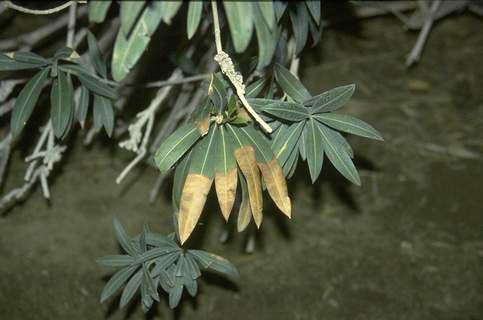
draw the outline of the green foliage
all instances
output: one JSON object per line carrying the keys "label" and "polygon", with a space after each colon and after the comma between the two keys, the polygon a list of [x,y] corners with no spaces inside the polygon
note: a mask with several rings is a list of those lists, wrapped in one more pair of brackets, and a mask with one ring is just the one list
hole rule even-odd
{"label": "green foliage", "polygon": [[200,250],[187,250],[179,247],[173,234],[166,236],[151,232],[145,225],[141,234],[133,238],[129,237],[118,220],[114,219],[114,228],[117,240],[126,254],[106,256],[98,259],[98,263],[109,267],[122,268],[109,279],[101,293],[100,301],[104,302],[115,294],[123,287],[120,302],[121,308],[128,304],[139,291],[141,299],[142,308],[146,313],[155,301],[160,302],[159,292],[163,289],[169,296],[169,307],[174,308],[179,304],[184,288],[192,297],[198,293],[198,280],[201,276],[201,271],[211,271],[234,280],[238,278],[238,273],[235,267],[227,260],[217,255]]}

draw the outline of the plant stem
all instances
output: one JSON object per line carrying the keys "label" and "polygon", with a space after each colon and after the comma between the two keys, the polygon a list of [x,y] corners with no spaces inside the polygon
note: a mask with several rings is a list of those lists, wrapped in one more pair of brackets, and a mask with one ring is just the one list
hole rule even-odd
{"label": "plant stem", "polygon": [[7,7],[24,13],[39,15],[46,15],[55,13],[63,10],[75,3],[75,1],[69,1],[59,6],[49,9],[43,10],[39,10],[29,9],[15,4],[8,0],[3,4]]}

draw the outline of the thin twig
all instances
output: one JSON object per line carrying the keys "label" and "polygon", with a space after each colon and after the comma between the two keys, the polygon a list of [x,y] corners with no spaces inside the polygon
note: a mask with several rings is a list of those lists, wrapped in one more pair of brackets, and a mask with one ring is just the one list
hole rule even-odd
{"label": "thin twig", "polygon": [[69,21],[67,27],[67,35],[66,46],[71,48],[73,47],[75,31],[77,2],[73,1],[69,9]]}
{"label": "thin twig", "polygon": [[12,9],[25,13],[37,15],[47,15],[55,13],[63,10],[67,8],[73,4],[75,4],[75,1],[69,1],[63,4],[56,7],[50,9],[40,10],[29,9],[15,4],[9,0],[5,0],[4,5],[9,8]]}
{"label": "thin twig", "polygon": [[175,85],[188,83],[193,82],[201,81],[210,78],[211,74],[200,74],[198,75],[191,76],[189,77],[185,77],[178,80],[174,80],[172,81],[167,80],[151,82],[145,84],[141,84],[135,83],[128,84],[128,86],[142,86],[148,88],[159,87]]}
{"label": "thin twig", "polygon": [[259,123],[264,130],[269,133],[273,131],[271,127],[263,120],[249,104],[245,97],[245,90],[242,77],[240,73],[235,71],[233,63],[229,55],[223,51],[221,41],[220,26],[217,7],[216,0],[211,1],[212,6],[213,18],[215,41],[217,52],[214,59],[217,61],[220,66],[222,72],[226,75],[233,85],[240,100],[245,108],[255,120],[255,121]]}

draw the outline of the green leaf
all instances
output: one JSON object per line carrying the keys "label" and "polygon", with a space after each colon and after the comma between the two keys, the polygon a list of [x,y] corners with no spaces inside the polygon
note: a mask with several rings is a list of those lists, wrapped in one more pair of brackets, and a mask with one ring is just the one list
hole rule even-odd
{"label": "green leaf", "polygon": [[172,309],[174,309],[178,304],[181,298],[183,290],[183,285],[181,284],[177,285],[169,292],[169,307]]}
{"label": "green leaf", "polygon": [[314,118],[323,123],[333,128],[341,131],[368,138],[383,141],[383,139],[379,132],[371,126],[365,122],[359,119],[350,116],[338,114],[328,113],[323,113],[315,115],[314,114]]}
{"label": "green leaf", "polygon": [[85,121],[87,116],[89,104],[89,100],[90,96],[89,91],[85,86],[81,85],[80,88],[80,94],[76,110],[76,117],[79,122],[80,122],[82,128],[83,126],[84,128]]}
{"label": "green leaf", "polygon": [[125,36],[128,36],[136,21],[139,15],[145,4],[145,1],[135,1],[125,0],[120,2],[120,8],[121,30]]}
{"label": "green leaf", "polygon": [[247,99],[250,98],[256,98],[261,92],[264,88],[267,82],[267,80],[263,77],[259,79],[247,86],[245,92],[245,96]]}
{"label": "green leaf", "polygon": [[185,254],[185,265],[187,273],[190,275],[191,279],[195,280],[201,276],[201,272],[199,267],[195,259],[192,255],[187,254],[186,256]]}
{"label": "green leaf", "polygon": [[[277,45],[278,35],[278,29],[271,31],[269,26],[265,23],[262,11],[258,6],[254,6],[253,15],[254,22],[256,31],[258,48],[258,61],[257,68],[258,70],[262,69],[270,64],[275,51]],[[266,6],[261,4],[267,4],[273,8],[271,2],[258,2],[259,5]]]}
{"label": "green leaf", "polygon": [[126,252],[132,256],[136,256],[139,254],[139,250],[135,247],[133,243],[129,238],[126,233],[122,225],[118,219],[114,217],[113,222],[113,224],[116,237],[118,241],[121,246]]}
{"label": "green leaf", "polygon": [[108,77],[107,76],[107,69],[106,65],[103,60],[99,49],[97,44],[97,40],[94,35],[89,31],[87,31],[87,35],[89,51],[89,58],[94,67],[98,74],[99,74],[104,78]]}
{"label": "green leaf", "polygon": [[123,267],[128,266],[132,263],[134,262],[134,258],[132,256],[128,255],[111,255],[109,256],[105,256],[97,259],[97,262],[105,266],[114,267]]}
{"label": "green leaf", "polygon": [[210,98],[212,101],[216,109],[220,112],[224,110],[226,106],[227,102],[226,98],[227,94],[224,83],[223,84],[222,78],[220,73],[215,73],[217,74],[214,74],[211,82],[212,94],[211,92]]}
{"label": "green leaf", "polygon": [[37,63],[32,63],[20,62],[2,53],[0,53],[0,71],[4,71],[21,70],[38,68],[40,67]]}
{"label": "green leaf", "polygon": [[[261,13],[268,27],[269,27],[272,31],[275,24],[275,13],[274,8],[273,1],[259,1],[257,2],[256,2]],[[257,22],[255,22],[256,26]]]}
{"label": "green leaf", "polygon": [[160,4],[160,10],[162,14],[162,18],[165,23],[167,24],[171,24],[171,19],[175,16],[183,2],[181,1],[161,1]]}
{"label": "green leaf", "polygon": [[274,157],[272,150],[269,143],[264,139],[260,132],[256,131],[252,126],[247,126],[243,127],[239,127],[237,131],[242,133],[244,138],[248,143],[246,144],[252,145],[255,149],[255,154],[257,162],[264,163],[269,163]]}
{"label": "green leaf", "polygon": [[69,126],[69,122],[72,118],[72,113],[74,112],[73,99],[73,92],[74,90],[69,75],[62,71],[58,71],[58,77],[53,80],[51,92],[51,112],[50,114],[54,133],[56,137],[62,137],[66,131],[67,127]]}
{"label": "green leaf", "polygon": [[316,1],[310,0],[308,1],[304,1],[310,13],[317,25],[321,24],[320,23],[321,9],[321,1]]}
{"label": "green leaf", "polygon": [[50,68],[46,68],[37,73],[32,79],[30,79],[21,91],[16,99],[15,106],[12,112],[11,119],[11,131],[14,136],[18,135],[24,127],[31,115],[34,107],[39,97],[45,81],[49,73]]}
{"label": "green leaf", "polygon": [[104,21],[108,10],[111,4],[111,0],[93,0],[88,2],[89,8],[89,21],[92,22],[96,23],[100,23]]}
{"label": "green leaf", "polygon": [[305,161],[307,157],[306,136],[305,132],[306,132],[305,127],[304,125],[304,130],[302,130],[299,142],[299,152],[302,159],[303,160]]}
{"label": "green leaf", "polygon": [[201,136],[197,128],[195,123],[189,123],[180,127],[161,143],[155,155],[155,161],[157,166],[162,173],[167,171],[186,153]]}
{"label": "green leaf", "polygon": [[119,32],[116,38],[113,51],[112,60],[112,75],[115,81],[119,81],[123,80],[138,61],[142,54],[146,49],[151,39],[151,37],[157,28],[164,13],[161,10],[161,2],[155,1],[148,6],[147,5],[136,23],[132,32],[127,39],[126,36],[123,32]]}
{"label": "green leaf", "polygon": [[252,22],[253,13],[252,2],[240,1],[224,1],[223,3],[230,30],[233,43],[236,52],[240,53],[244,51],[247,47],[251,39],[253,30],[253,20]]}
{"label": "green leaf", "polygon": [[201,268],[213,271],[221,274],[230,278],[235,279],[239,277],[239,274],[237,270],[234,265],[224,258],[220,256],[204,251],[198,250],[189,250],[188,253],[192,255],[200,266]]}
{"label": "green leaf", "polygon": [[61,59],[66,59],[70,57],[74,51],[74,50],[68,47],[62,47],[55,52],[52,58],[52,59],[56,60]]}
{"label": "green leaf", "polygon": [[275,14],[277,21],[281,21],[280,20],[285,12],[288,4],[288,2],[284,1],[273,1],[273,5]]}
{"label": "green leaf", "polygon": [[310,119],[307,123],[304,129],[303,137],[305,140],[306,151],[307,157],[307,162],[309,169],[310,176],[313,184],[315,182],[320,174],[322,168],[323,162],[324,151],[322,147],[322,137],[317,125],[316,120]]}
{"label": "green leaf", "polygon": [[197,29],[201,20],[202,9],[203,7],[203,2],[201,1],[190,1],[189,4],[187,22],[187,33],[188,39],[191,39],[196,32]]}
{"label": "green leaf", "polygon": [[353,94],[355,89],[355,84],[337,87],[318,95],[304,101],[304,105],[312,106],[312,114],[335,111],[341,107],[351,98]]}
{"label": "green leaf", "polygon": [[127,283],[125,287],[121,296],[120,302],[120,306],[121,308],[128,304],[134,295],[139,288],[140,287],[143,275],[142,269],[135,273]]}
{"label": "green leaf", "polygon": [[110,138],[113,132],[114,124],[114,112],[112,102],[111,100],[103,96],[94,93],[93,111],[94,115],[94,127],[98,130],[103,127]]}
{"label": "green leaf", "polygon": [[218,134],[218,138],[216,142],[217,146],[215,150],[215,172],[221,173],[226,177],[230,171],[236,166],[236,161],[234,157],[234,146],[229,137],[227,130],[224,126],[220,126],[220,129]]}
{"label": "green leaf", "polygon": [[158,248],[153,248],[147,251],[142,253],[136,260],[136,263],[139,264],[144,263],[151,260],[170,254],[176,251],[179,251],[179,248],[167,247],[156,247]]}
{"label": "green leaf", "polygon": [[101,295],[100,302],[102,303],[115,293],[131,276],[138,268],[140,266],[134,265],[135,266],[130,266],[122,269],[113,275],[109,280],[103,289]]}
{"label": "green leaf", "polygon": [[207,135],[195,146],[191,160],[191,165],[189,171],[195,173],[205,176],[211,179],[214,177],[214,169],[215,157],[216,141],[219,135],[218,130],[218,125],[212,125]]}
{"label": "green leaf", "polygon": [[267,113],[280,119],[287,120],[292,122],[296,122],[309,118],[310,114],[309,110],[301,104],[298,103],[286,102],[281,101],[276,103],[269,105],[263,108],[263,112]]}
{"label": "green leaf", "polygon": [[309,20],[309,28],[312,40],[312,46],[310,47],[315,47],[319,42],[321,38],[323,26],[322,25],[316,25],[316,23],[312,21],[314,20]]}
{"label": "green leaf", "polygon": [[281,87],[286,94],[296,102],[302,102],[307,100],[311,98],[310,94],[300,81],[287,69],[281,65],[277,63],[275,66],[275,75],[277,82]]}
{"label": "green leaf", "polygon": [[191,151],[189,154],[185,155],[181,161],[176,167],[173,180],[172,198],[173,206],[175,207],[176,211],[179,210],[179,205],[181,197],[182,191],[189,169],[191,158]]}
{"label": "green leaf", "polygon": [[337,170],[345,177],[349,180],[357,185],[361,183],[359,175],[352,162],[345,145],[340,143],[340,139],[337,135],[337,132],[331,129],[320,123],[316,123],[321,134],[324,151],[328,158]]}
{"label": "green leaf", "polygon": [[275,156],[279,162],[282,167],[285,167],[285,163],[289,157],[296,146],[302,131],[304,127],[304,121],[303,121],[289,125],[283,124],[277,129],[273,135],[272,146],[271,146]]}
{"label": "green leaf", "polygon": [[51,63],[49,60],[39,55],[32,52],[26,51],[17,51],[12,54],[12,58],[19,62],[27,63],[31,64],[35,64],[39,67],[45,66]]}
{"label": "green leaf", "polygon": [[83,66],[75,64],[62,64],[64,65],[59,65],[59,69],[66,72],[76,75],[83,85],[93,92],[99,95],[112,99],[116,98],[113,89],[108,85],[103,82],[94,76],[86,69]]}
{"label": "green leaf", "polygon": [[305,5],[301,1],[296,3],[296,11],[293,10],[289,11],[292,24],[292,28],[293,32],[296,42],[296,55],[300,54],[305,45],[307,41],[308,34],[309,20],[310,18]]}

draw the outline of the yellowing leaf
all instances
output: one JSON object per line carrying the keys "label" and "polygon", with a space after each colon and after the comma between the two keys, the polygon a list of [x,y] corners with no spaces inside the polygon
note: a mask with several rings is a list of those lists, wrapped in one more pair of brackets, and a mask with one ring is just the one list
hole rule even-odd
{"label": "yellowing leaf", "polygon": [[243,174],[247,181],[251,211],[258,228],[261,225],[262,219],[263,200],[260,179],[260,173],[257,166],[255,155],[255,149],[251,146],[244,146],[235,150],[235,157],[240,168]]}
{"label": "yellowing leaf", "polygon": [[187,240],[194,229],[198,221],[204,206],[213,181],[212,179],[195,173],[189,173],[186,179],[183,189],[180,202],[180,209],[178,217],[178,224],[180,240],[182,245]]}
{"label": "yellowing leaf", "polygon": [[223,216],[228,221],[231,210],[232,210],[235,199],[237,183],[237,169],[236,167],[229,171],[227,175],[217,172],[215,175],[215,187],[218,199]]}
{"label": "yellowing leaf", "polygon": [[239,177],[242,193],[242,202],[241,202],[238,214],[237,225],[237,232],[241,232],[246,229],[246,228],[250,222],[252,213],[251,214],[250,203],[248,194],[248,190],[246,181],[240,173],[240,179]]}
{"label": "yellowing leaf", "polygon": [[288,194],[286,181],[282,169],[278,162],[275,158],[267,163],[258,163],[261,172],[266,185],[268,191],[273,200],[277,206],[286,216],[291,217],[291,202]]}

